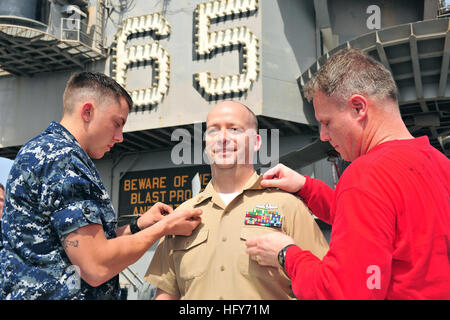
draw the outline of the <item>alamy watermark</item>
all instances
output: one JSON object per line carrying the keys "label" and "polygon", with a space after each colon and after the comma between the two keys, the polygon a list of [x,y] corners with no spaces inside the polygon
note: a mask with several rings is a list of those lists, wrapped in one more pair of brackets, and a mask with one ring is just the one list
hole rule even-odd
{"label": "alamy watermark", "polygon": [[81,271],[79,266],[75,265],[69,265],[65,270],[65,274],[66,274],[70,275],[65,280],[64,282],[68,289],[72,291],[73,290],[80,290],[81,288]]}
{"label": "alamy watermark", "polygon": [[371,275],[367,278],[366,284],[368,289],[371,290],[377,289],[381,289],[381,270],[379,266],[377,265],[371,265],[367,267],[366,272],[366,273]]}
{"label": "alamy watermark", "polygon": [[366,13],[370,15],[366,21],[366,25],[369,30],[380,30],[381,28],[381,10],[379,6],[377,5],[371,5],[367,7],[366,12]]}

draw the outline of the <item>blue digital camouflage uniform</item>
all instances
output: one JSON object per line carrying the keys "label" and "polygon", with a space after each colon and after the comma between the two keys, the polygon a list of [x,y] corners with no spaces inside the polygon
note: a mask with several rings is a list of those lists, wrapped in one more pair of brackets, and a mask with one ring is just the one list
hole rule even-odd
{"label": "blue digital camouflage uniform", "polygon": [[117,276],[98,287],[92,287],[78,277],[77,267],[72,265],[63,247],[60,238],[84,226],[91,224],[102,224],[107,239],[116,237],[117,220],[111,201],[94,164],[75,139],[66,129],[56,122],[52,122],[46,130],[23,146],[17,156],[10,173],[6,188],[6,201],[2,220],[3,242],[4,247],[0,252],[0,299],[119,299],[119,280]]}

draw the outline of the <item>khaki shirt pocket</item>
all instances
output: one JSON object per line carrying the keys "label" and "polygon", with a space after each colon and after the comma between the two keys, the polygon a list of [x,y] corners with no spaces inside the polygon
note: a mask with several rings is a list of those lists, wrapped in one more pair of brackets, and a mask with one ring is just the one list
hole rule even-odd
{"label": "khaki shirt pocket", "polygon": [[175,237],[173,245],[173,259],[175,268],[175,272],[182,280],[189,280],[202,275],[206,269],[205,257],[209,230],[204,230],[204,229],[193,235],[186,237]]}
{"label": "khaki shirt pocket", "polygon": [[251,259],[249,255],[245,251],[245,241],[249,239],[267,234],[274,232],[280,232],[279,229],[272,228],[268,227],[252,226],[247,226],[242,228],[240,238],[244,247],[243,253],[240,255],[238,263],[239,263],[239,269],[242,274],[247,277],[256,277],[268,280],[272,280],[279,281],[285,285],[290,285],[290,279],[283,275],[280,268],[271,267],[265,266],[261,266],[255,261]]}

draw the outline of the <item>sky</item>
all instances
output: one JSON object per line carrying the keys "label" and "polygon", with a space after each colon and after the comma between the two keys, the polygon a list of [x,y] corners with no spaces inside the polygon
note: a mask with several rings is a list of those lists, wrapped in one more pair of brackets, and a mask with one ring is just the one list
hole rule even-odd
{"label": "sky", "polygon": [[12,160],[0,157],[0,183],[2,183],[5,187],[6,185],[6,183],[9,172],[13,163],[13,161]]}

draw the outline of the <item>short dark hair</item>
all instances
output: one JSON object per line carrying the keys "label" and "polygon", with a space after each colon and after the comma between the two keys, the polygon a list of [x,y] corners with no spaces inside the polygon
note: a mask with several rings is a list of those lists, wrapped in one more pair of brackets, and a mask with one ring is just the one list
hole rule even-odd
{"label": "short dark hair", "polygon": [[0,190],[1,188],[4,192],[5,190],[5,188],[1,182],[0,185]]}
{"label": "short dark hair", "polygon": [[128,105],[130,112],[134,104],[133,103],[132,98],[126,90],[112,78],[100,72],[92,72],[85,71],[81,72],[78,72],[72,75],[68,81],[64,92],[63,99],[64,113],[73,113],[74,107],[72,100],[75,92],[79,89],[85,89],[93,91],[98,98],[100,99],[106,96],[109,96],[115,99],[119,102],[120,97],[124,97]]}
{"label": "short dark hair", "polygon": [[385,66],[361,50],[352,48],[353,49],[343,49],[331,56],[303,88],[304,95],[310,102],[317,91],[321,91],[328,96],[334,96],[341,99],[346,99],[356,93],[377,96],[380,98],[389,98],[396,102],[398,98],[398,89],[391,73]]}

